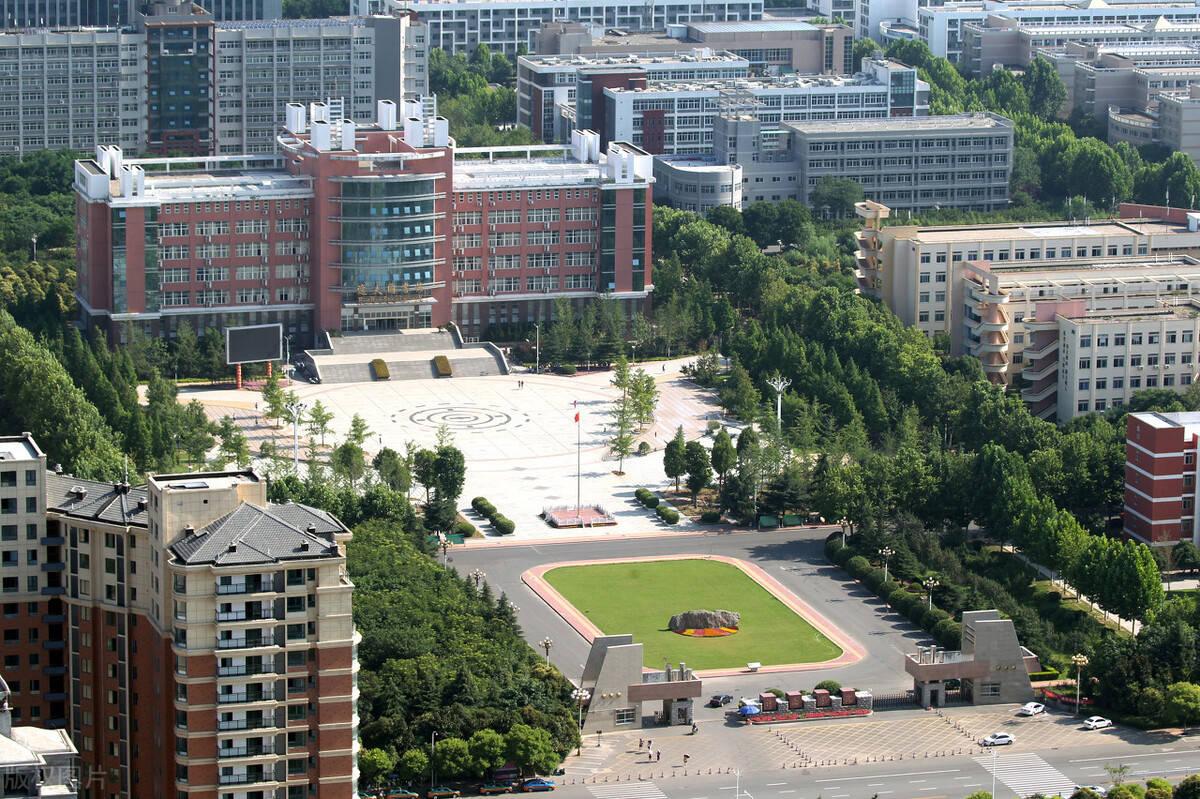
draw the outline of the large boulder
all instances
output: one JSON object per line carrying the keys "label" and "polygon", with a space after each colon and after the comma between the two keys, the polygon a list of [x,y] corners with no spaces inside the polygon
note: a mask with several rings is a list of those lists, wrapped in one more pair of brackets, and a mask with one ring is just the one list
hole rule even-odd
{"label": "large boulder", "polygon": [[689,629],[698,629],[728,627],[738,628],[740,617],[740,613],[724,610],[694,610],[674,615],[669,621],[668,629],[674,631]]}

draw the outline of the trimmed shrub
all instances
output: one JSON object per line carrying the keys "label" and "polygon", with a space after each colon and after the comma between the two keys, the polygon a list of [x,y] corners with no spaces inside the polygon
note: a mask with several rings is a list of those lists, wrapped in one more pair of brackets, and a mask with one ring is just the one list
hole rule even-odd
{"label": "trimmed shrub", "polygon": [[639,444],[637,448],[637,454],[642,456],[649,454],[652,450],[651,446],[648,442],[643,440]]}
{"label": "trimmed shrub", "polygon": [[1145,799],[1172,799],[1172,793],[1169,788],[1165,789],[1158,787],[1149,787],[1145,792]]}
{"label": "trimmed shrub", "polygon": [[921,623],[924,628],[931,631],[940,622],[945,619],[949,618],[949,614],[945,611],[935,606],[934,607],[925,609],[922,618]]}
{"label": "trimmed shrub", "polygon": [[477,531],[473,525],[467,522],[457,522],[452,528],[452,533],[455,534],[462,535],[465,537],[471,537],[475,535]]}
{"label": "trimmed shrub", "polygon": [[837,553],[845,549],[844,545],[841,542],[839,537],[835,534],[826,540],[824,547],[825,554],[830,560],[834,560]]}
{"label": "trimmed shrub", "polygon": [[390,377],[390,373],[385,361],[379,358],[371,360],[371,366],[376,380],[388,380]]}
{"label": "trimmed shrub", "polygon": [[660,502],[659,498],[652,492],[645,488],[639,488],[635,490],[635,497],[641,504],[650,509],[656,508]]}
{"label": "trimmed shrub", "polygon": [[559,374],[568,375],[573,375],[577,373],[577,367],[573,364],[562,364],[555,368]]}
{"label": "trimmed shrub", "polygon": [[491,522],[496,529],[503,535],[507,535],[512,534],[515,530],[515,524],[506,517],[498,514],[491,518]]}
{"label": "trimmed shrub", "polygon": [[902,612],[909,601],[910,595],[901,588],[897,588],[884,596],[889,605],[895,609]]}
{"label": "trimmed shrub", "polygon": [[1031,681],[1044,681],[1055,680],[1059,678],[1059,672],[1054,669],[1048,669],[1042,671],[1030,673],[1029,677]]}
{"label": "trimmed shrub", "polygon": [[764,693],[769,693],[774,695],[779,699],[786,699],[786,693],[782,689],[774,688],[768,688]]}
{"label": "trimmed shrub", "polygon": [[433,358],[433,363],[439,377],[452,376],[452,371],[450,363],[447,357],[443,355],[438,355]]}
{"label": "trimmed shrub", "polygon": [[1166,792],[1166,799],[1170,799],[1173,789],[1170,782],[1160,777],[1154,777],[1147,780],[1146,784],[1147,792],[1147,796],[1149,796],[1149,790],[1158,789]]}
{"label": "trimmed shrub", "polygon": [[664,504],[659,504],[656,508],[656,512],[660,519],[666,523],[672,525],[678,523],[680,516],[678,512]]}
{"label": "trimmed shrub", "polygon": [[851,576],[857,579],[861,579],[872,570],[871,565],[867,559],[861,556],[853,556],[845,565],[847,570]]}
{"label": "trimmed shrub", "polygon": [[852,551],[848,548],[841,548],[835,552],[832,558],[835,564],[841,567],[845,568],[848,562],[853,556]]}
{"label": "trimmed shrub", "polygon": [[870,590],[878,594],[880,587],[884,581],[884,573],[882,569],[874,568],[869,571],[862,579],[863,584]]}
{"label": "trimmed shrub", "polygon": [[958,649],[960,645],[961,633],[961,625],[951,619],[947,618],[940,621],[936,624],[931,632],[939,644],[949,649]]}
{"label": "trimmed shrub", "polygon": [[495,512],[495,508],[491,504],[485,497],[477,496],[471,500],[470,506],[480,515],[487,516]]}
{"label": "trimmed shrub", "polygon": [[877,590],[877,594],[881,597],[886,598],[890,596],[895,591],[902,590],[900,584],[893,580],[889,579],[881,584]]}
{"label": "trimmed shrub", "polygon": [[840,683],[835,680],[829,679],[820,682],[814,686],[814,690],[821,689],[828,690],[831,694],[840,692],[842,687]]}
{"label": "trimmed shrub", "polygon": [[722,515],[719,511],[713,510],[703,511],[700,517],[700,521],[704,523],[719,523],[722,519]]}

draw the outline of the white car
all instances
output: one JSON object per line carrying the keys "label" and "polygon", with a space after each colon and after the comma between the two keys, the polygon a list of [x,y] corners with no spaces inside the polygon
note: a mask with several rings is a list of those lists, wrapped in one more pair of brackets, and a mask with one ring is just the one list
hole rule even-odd
{"label": "white car", "polygon": [[1023,705],[1018,711],[1018,715],[1025,716],[1033,716],[1041,714],[1045,712],[1045,706],[1042,704],[1034,702],[1030,702]]}
{"label": "white car", "polygon": [[1101,729],[1113,726],[1113,723],[1110,719],[1099,716],[1093,716],[1084,720],[1083,725],[1086,729],[1092,730]]}
{"label": "white car", "polygon": [[1008,733],[993,733],[982,739],[981,744],[984,746],[995,746],[1010,745],[1015,743],[1015,737]]}

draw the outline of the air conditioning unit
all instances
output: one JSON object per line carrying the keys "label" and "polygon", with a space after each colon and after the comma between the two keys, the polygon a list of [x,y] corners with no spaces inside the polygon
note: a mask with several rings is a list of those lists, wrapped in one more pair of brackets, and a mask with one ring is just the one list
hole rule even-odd
{"label": "air conditioning unit", "polygon": [[266,278],[261,281],[261,285],[264,287],[268,286],[269,282]]}
{"label": "air conditioning unit", "polygon": [[303,277],[299,279],[301,283],[306,284],[310,281],[308,277]]}
{"label": "air conditioning unit", "polygon": [[489,253],[491,254],[495,254],[496,252],[496,247],[490,247],[489,249]]}
{"label": "air conditioning unit", "polygon": [[546,275],[550,275],[551,271],[551,267],[545,267],[544,270],[544,274]]}
{"label": "air conditioning unit", "polygon": [[264,264],[268,264],[269,261],[268,256],[264,255],[262,256],[261,257],[261,263]]}
{"label": "air conditioning unit", "polygon": [[542,293],[546,294],[550,293],[551,289],[549,287],[545,287],[542,289]]}
{"label": "air conditioning unit", "polygon": [[300,254],[298,255],[297,256],[297,260],[301,262],[307,262],[308,258],[308,254]]}
{"label": "air conditioning unit", "polygon": [[206,266],[212,266],[212,259],[205,259],[205,262]]}
{"label": "air conditioning unit", "polygon": [[210,301],[205,303],[205,307],[208,308],[212,308],[214,304],[214,303]]}
{"label": "air conditioning unit", "polygon": [[551,227],[551,223],[549,222],[545,222],[544,225],[544,229],[549,230]]}
{"label": "air conditioning unit", "polygon": [[263,232],[262,234],[261,232],[261,240],[266,241],[268,240],[268,234],[267,232]]}
{"label": "air conditioning unit", "polygon": [[209,243],[213,242],[212,241],[212,236],[210,235],[206,235],[205,237],[205,241]]}
{"label": "air conditioning unit", "polygon": [[495,296],[497,292],[496,289],[493,288],[488,290],[490,291],[488,292],[490,296]]}
{"label": "air conditioning unit", "polygon": [[491,232],[495,232],[497,228],[497,224],[492,224],[488,227]]}
{"label": "air conditioning unit", "polygon": [[531,196],[528,201],[529,206],[530,205],[534,205],[534,200]]}
{"label": "air conditioning unit", "polygon": [[206,288],[212,288],[213,286],[213,281],[206,281],[205,284]]}
{"label": "air conditioning unit", "polygon": [[549,245],[545,245],[544,248],[544,252],[549,253],[551,250],[551,246]]}
{"label": "air conditioning unit", "polygon": [[494,201],[489,202],[490,206],[495,207],[497,203]]}

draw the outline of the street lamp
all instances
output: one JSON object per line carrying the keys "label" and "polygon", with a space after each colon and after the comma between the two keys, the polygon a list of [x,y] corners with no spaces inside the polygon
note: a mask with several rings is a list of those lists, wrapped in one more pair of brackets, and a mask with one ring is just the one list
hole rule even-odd
{"label": "street lamp", "polygon": [[922,584],[926,589],[928,594],[928,607],[931,611],[932,605],[932,590],[941,584],[935,577],[930,576],[930,577],[923,581]]}
{"label": "street lamp", "polygon": [[476,590],[479,591],[486,574],[483,570],[476,568],[468,574],[474,582]]}
{"label": "street lamp", "polygon": [[[535,373],[540,373],[540,323],[535,323]],[[529,343],[528,337],[524,340]]]}
{"label": "street lamp", "polygon": [[537,644],[545,650],[546,663],[549,665],[549,654],[554,642],[552,640],[549,636],[546,636]]}
{"label": "street lamp", "polygon": [[888,559],[895,553],[894,550],[889,547],[885,547],[878,550],[878,554],[884,559],[884,572],[885,570],[884,582],[888,582]]}
{"label": "street lamp", "polygon": [[436,770],[436,737],[440,734],[436,731],[431,731],[431,751],[430,764],[431,768],[430,789],[431,795],[434,788]]}
{"label": "street lamp", "polygon": [[1089,659],[1086,655],[1080,654],[1075,654],[1071,659],[1072,664],[1077,668],[1076,700],[1075,715],[1078,718],[1080,705],[1081,681],[1081,673],[1083,668],[1089,665]]}
{"label": "street lamp", "polygon": [[991,747],[992,765],[991,771],[992,775],[992,783],[991,796],[995,797],[996,781],[996,756],[997,754],[996,747]]}
{"label": "street lamp", "polygon": [[571,697],[577,702],[578,710],[578,727],[580,735],[580,743],[576,754],[581,757],[582,737],[582,707],[590,700],[591,694],[587,689],[580,687],[572,691]]}
{"label": "street lamp", "polygon": [[290,400],[285,403],[284,407],[293,419],[294,436],[293,449],[293,467],[294,471],[298,476],[298,425],[301,416],[307,408],[305,404],[294,400]]}
{"label": "street lamp", "polygon": [[842,537],[841,538],[841,543],[844,548],[845,544],[845,541],[850,523],[844,516],[843,518],[839,519],[837,523],[841,528]]}
{"label": "street lamp", "polygon": [[451,545],[446,535],[442,533],[439,533],[440,541],[438,542],[442,552],[443,562],[443,566],[447,566],[447,552]]}
{"label": "street lamp", "polygon": [[777,424],[781,428],[781,402],[782,394],[791,384],[790,380],[777,374],[766,381],[767,385],[773,389],[777,395],[777,401],[776,405],[777,415]]}

